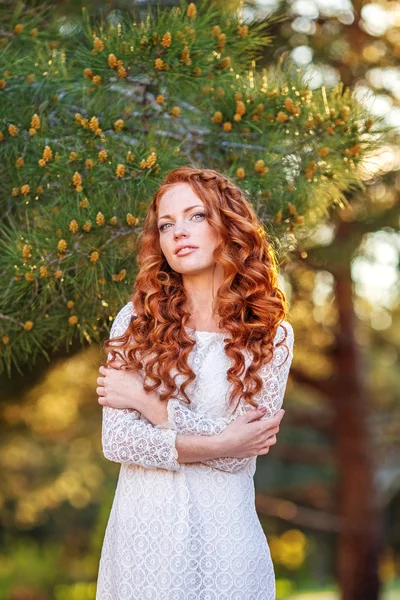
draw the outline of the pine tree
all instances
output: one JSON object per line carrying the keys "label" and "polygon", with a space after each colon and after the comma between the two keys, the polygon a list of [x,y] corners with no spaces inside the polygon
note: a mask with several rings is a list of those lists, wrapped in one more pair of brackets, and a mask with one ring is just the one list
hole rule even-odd
{"label": "pine tree", "polygon": [[47,357],[63,344],[99,342],[115,313],[131,292],[136,272],[135,241],[150,199],[167,172],[185,163],[222,171],[242,187],[261,219],[260,235],[270,235],[280,253],[292,252],[300,240],[304,242],[317,224],[327,218],[332,208],[346,205],[346,192],[364,187],[360,163],[381,141],[387,132],[343,86],[311,91],[299,68],[282,60],[272,69],[257,70],[257,59],[265,46],[272,43],[264,23],[243,24],[239,17],[205,2],[197,6],[182,1],[180,6],[150,14],[141,22],[131,22],[128,16],[93,24],[85,13],[74,31],[58,31],[45,11],[22,11],[19,21],[1,33],[3,50],[0,56],[0,199],[3,218],[0,228],[0,272],[3,285],[0,297],[0,370],[32,364],[40,353]]}

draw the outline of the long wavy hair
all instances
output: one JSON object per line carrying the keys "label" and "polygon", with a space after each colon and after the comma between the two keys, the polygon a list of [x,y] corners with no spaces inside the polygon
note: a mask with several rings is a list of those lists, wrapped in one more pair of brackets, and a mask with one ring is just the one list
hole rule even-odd
{"label": "long wavy hair", "polygon": [[[261,367],[272,359],[275,333],[286,316],[287,307],[284,292],[277,286],[278,272],[275,255],[261,223],[240,188],[227,177],[214,170],[185,166],[171,170],[153,197],[141,231],[136,242],[137,261],[139,270],[130,299],[135,312],[124,335],[105,341],[104,346],[111,356],[106,364],[117,358],[123,362],[123,368],[144,372],[143,385],[146,392],[153,392],[162,386],[165,391],[159,391],[159,398],[166,401],[174,396],[183,397],[189,405],[190,400],[185,391],[187,387],[196,377],[187,360],[195,342],[185,330],[191,315],[184,307],[187,302],[181,274],[171,269],[161,250],[157,222],[159,202],[163,194],[174,184],[186,182],[205,205],[208,223],[220,233],[221,241],[214,251],[215,262],[223,267],[224,278],[214,299],[215,312],[218,316],[220,329],[227,332],[229,339],[225,338],[225,353],[232,361],[232,365],[227,371],[227,379],[233,385],[229,403],[237,400],[236,409],[242,399],[253,406],[258,406],[252,398],[262,389],[262,380],[257,373]],[[245,362],[242,349],[252,352],[252,361],[243,377]],[[172,374],[174,368],[185,378],[178,388]],[[280,344],[286,345],[287,329],[283,326],[285,334]]]}

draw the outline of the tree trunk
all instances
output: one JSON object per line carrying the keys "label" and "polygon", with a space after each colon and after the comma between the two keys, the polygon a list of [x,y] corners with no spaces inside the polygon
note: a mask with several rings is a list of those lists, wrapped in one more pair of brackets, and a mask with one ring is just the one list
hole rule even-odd
{"label": "tree trunk", "polygon": [[336,300],[339,317],[339,330],[332,358],[335,364],[336,382],[330,395],[335,415],[334,430],[339,471],[338,510],[343,526],[338,539],[337,566],[337,576],[342,595],[342,600],[378,600],[380,591],[379,568],[379,559],[381,547],[381,525],[377,494],[374,485],[374,469],[372,453],[369,443],[371,437],[368,428],[368,395],[364,382],[364,374],[360,350],[355,338],[355,318],[350,261],[343,261],[332,270],[336,283]]}

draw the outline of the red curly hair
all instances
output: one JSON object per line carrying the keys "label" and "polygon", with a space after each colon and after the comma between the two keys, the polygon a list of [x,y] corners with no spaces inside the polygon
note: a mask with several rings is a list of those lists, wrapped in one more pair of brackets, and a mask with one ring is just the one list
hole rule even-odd
{"label": "red curly hair", "polygon": [[[283,291],[277,287],[277,265],[271,243],[263,233],[262,225],[244,194],[229,178],[214,170],[184,166],[172,170],[159,187],[150,204],[143,229],[137,237],[136,248],[139,270],[131,299],[135,313],[125,334],[104,342],[104,348],[112,355],[106,365],[117,357],[123,362],[123,368],[144,371],[143,386],[146,392],[156,391],[162,384],[166,391],[159,398],[166,401],[180,393],[190,404],[185,389],[197,377],[186,361],[196,342],[184,331],[191,315],[183,308],[187,300],[180,273],[172,270],[161,251],[157,223],[159,201],[168,188],[178,183],[188,183],[207,208],[207,221],[220,233],[222,241],[214,250],[214,260],[223,267],[224,279],[216,294],[215,310],[219,317],[219,328],[230,334],[230,339],[225,339],[225,353],[234,362],[227,372],[228,381],[233,384],[230,403],[237,399],[236,409],[241,399],[256,407],[253,397],[262,389],[262,380],[257,373],[262,365],[272,359],[274,337],[278,327],[286,317],[286,299]],[[186,378],[178,389],[171,374],[174,367]],[[253,359],[243,378],[239,377],[245,369],[244,348],[252,353]],[[284,343],[288,333],[284,327],[286,334],[280,345]]]}

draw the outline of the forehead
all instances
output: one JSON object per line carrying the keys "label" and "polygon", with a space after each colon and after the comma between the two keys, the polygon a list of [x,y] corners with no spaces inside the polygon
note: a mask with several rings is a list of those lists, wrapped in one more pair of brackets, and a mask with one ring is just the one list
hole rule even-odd
{"label": "forehead", "polygon": [[167,212],[183,210],[187,207],[194,205],[204,205],[201,199],[196,194],[188,183],[176,183],[168,189],[162,196],[158,204],[158,214],[160,215]]}

